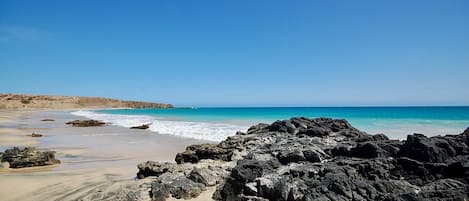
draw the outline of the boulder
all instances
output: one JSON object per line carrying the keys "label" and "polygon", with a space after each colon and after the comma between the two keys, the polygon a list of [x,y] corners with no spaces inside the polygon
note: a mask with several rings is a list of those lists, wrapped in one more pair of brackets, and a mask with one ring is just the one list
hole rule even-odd
{"label": "boulder", "polygon": [[247,134],[250,134],[257,133],[267,130],[267,127],[270,125],[268,124],[261,123],[259,124],[258,124],[249,128],[247,131]]}
{"label": "boulder", "polygon": [[138,170],[137,177],[141,179],[150,176],[159,176],[166,172],[171,171],[174,169],[174,164],[172,163],[163,162],[147,161],[148,162],[141,163],[137,166]]}
{"label": "boulder", "polygon": [[436,163],[441,162],[445,162],[448,158],[456,156],[457,152],[451,143],[449,139],[442,137],[435,137],[429,138],[421,134],[415,134],[411,135],[408,135],[407,139],[400,149],[399,156],[411,158],[423,162],[432,162]]}
{"label": "boulder", "polygon": [[204,184],[206,187],[214,186],[220,182],[224,176],[226,176],[228,173],[220,167],[212,166],[210,166],[206,168],[197,168],[191,171],[188,177],[190,179],[195,182]]}
{"label": "boulder", "polygon": [[282,121],[276,121],[267,127],[268,130],[271,131],[287,133],[293,134],[297,132],[297,130],[294,124],[290,123],[292,122],[288,120],[284,120]]}
{"label": "boulder", "polygon": [[328,150],[330,153],[330,154],[336,157],[340,156],[349,157],[351,156],[351,150],[350,146],[342,145],[340,145]]}
{"label": "boulder", "polygon": [[296,150],[285,150],[278,153],[277,158],[282,164],[287,164],[293,162],[305,161],[306,159],[302,151]]}
{"label": "boulder", "polygon": [[304,150],[303,152],[304,158],[308,161],[313,163],[317,162],[321,162],[323,158],[322,154],[321,154],[316,151],[312,150]]}
{"label": "boulder", "polygon": [[152,184],[151,193],[152,191],[152,200],[165,200],[170,195],[177,199],[190,199],[196,197],[206,190],[204,185],[200,183],[197,183],[189,179],[185,178],[181,178],[173,181],[170,183],[162,183],[157,181]]}
{"label": "boulder", "polygon": [[137,126],[130,127],[130,129],[148,129],[150,127],[151,123],[147,124],[144,124]]}
{"label": "boulder", "polygon": [[164,182],[164,181],[157,180],[151,184],[151,191],[153,200],[164,200],[168,197],[172,196],[178,199],[184,198],[185,199],[189,199],[198,196],[201,192],[205,190],[204,184],[197,183],[184,177],[179,177],[179,178]]}
{"label": "boulder", "polygon": [[242,160],[238,161],[237,166],[233,169],[230,176],[244,183],[252,182],[255,178],[260,177],[267,171],[272,168],[269,164],[263,161],[251,160],[243,159],[245,160]]}
{"label": "boulder", "polygon": [[160,182],[153,182],[151,185],[151,199],[154,201],[164,201],[170,196],[170,192],[167,185],[164,184]]}
{"label": "boulder", "polygon": [[61,162],[55,158],[55,151],[40,151],[33,147],[27,147],[23,148],[13,147],[15,148],[5,150],[5,152],[1,154],[1,162],[8,162],[10,168],[19,168],[32,167],[49,165],[58,164]]}
{"label": "boulder", "polygon": [[231,149],[222,148],[218,146],[215,144],[202,144],[198,145],[192,145],[187,147],[185,151],[176,155],[175,161],[179,164],[188,162],[192,163],[196,163],[200,160],[205,159],[219,160],[226,161],[231,161],[231,158],[233,154],[233,150]]}
{"label": "boulder", "polygon": [[446,174],[448,177],[457,178],[464,178],[469,180],[469,156],[459,156],[449,160],[448,168],[447,169]]}
{"label": "boulder", "polygon": [[43,137],[43,134],[35,133],[34,132],[29,136],[34,137]]}
{"label": "boulder", "polygon": [[364,143],[360,143],[355,146],[357,147],[352,148],[350,151],[350,153],[352,157],[366,158],[371,158],[386,157],[392,155],[374,143],[372,142],[366,142]]}
{"label": "boulder", "polygon": [[75,127],[88,127],[101,126],[105,125],[105,123],[101,121],[95,120],[76,120],[65,123],[68,125],[71,125]]}
{"label": "boulder", "polygon": [[298,133],[298,135],[306,135],[312,137],[321,137],[328,136],[331,132],[331,130],[326,129],[319,127],[313,127],[309,128],[301,129]]}

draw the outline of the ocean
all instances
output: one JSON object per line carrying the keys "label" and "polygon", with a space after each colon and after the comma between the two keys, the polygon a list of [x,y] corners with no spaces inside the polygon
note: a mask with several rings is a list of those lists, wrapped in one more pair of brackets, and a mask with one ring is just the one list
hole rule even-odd
{"label": "ocean", "polygon": [[101,110],[83,110],[71,112],[75,115],[104,121],[117,126],[128,127],[139,125],[146,123],[152,123],[149,130],[157,134],[166,134],[211,141],[220,141],[234,134],[238,131],[246,131],[249,127],[258,123],[272,123],[273,121],[287,119],[294,117],[307,117],[311,118],[324,117],[346,119],[355,127],[371,134],[383,133],[394,139],[405,139],[408,134],[417,133],[422,133],[429,136],[461,133],[465,128],[469,127],[469,107],[463,107],[257,107],[235,108],[184,108],[162,109],[123,109]]}

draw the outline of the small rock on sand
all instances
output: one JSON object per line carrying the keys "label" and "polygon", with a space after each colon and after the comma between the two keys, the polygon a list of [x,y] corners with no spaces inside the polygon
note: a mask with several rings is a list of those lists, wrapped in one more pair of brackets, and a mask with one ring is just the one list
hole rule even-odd
{"label": "small rock on sand", "polygon": [[151,124],[151,123],[147,124],[143,124],[139,126],[135,126],[129,128],[131,129],[148,129]]}
{"label": "small rock on sand", "polygon": [[43,134],[36,133],[32,133],[31,136],[32,137],[43,137]]}
{"label": "small rock on sand", "polygon": [[101,126],[105,124],[104,122],[96,120],[74,120],[76,121],[71,121],[66,123],[66,124],[71,125],[75,127],[86,127]]}
{"label": "small rock on sand", "polygon": [[61,162],[55,158],[55,151],[40,151],[33,147],[27,147],[23,148],[13,147],[15,148],[8,149],[4,152],[0,154],[0,162],[8,162],[10,168],[19,168],[32,167],[49,165],[58,164]]}

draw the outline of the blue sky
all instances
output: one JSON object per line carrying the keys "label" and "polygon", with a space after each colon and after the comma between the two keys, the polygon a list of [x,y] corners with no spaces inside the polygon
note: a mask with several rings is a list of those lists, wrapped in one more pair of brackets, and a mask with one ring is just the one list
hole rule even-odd
{"label": "blue sky", "polygon": [[167,102],[182,106],[315,106],[386,105],[469,105],[469,1],[400,0],[388,1],[278,1],[274,0],[198,1],[119,1],[104,0],[96,1],[16,1],[0,1],[0,93],[19,93],[99,96],[128,99]]}

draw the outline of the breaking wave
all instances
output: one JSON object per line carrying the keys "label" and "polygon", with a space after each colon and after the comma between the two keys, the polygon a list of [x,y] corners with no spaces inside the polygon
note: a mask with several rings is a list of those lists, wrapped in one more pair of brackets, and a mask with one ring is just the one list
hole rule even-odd
{"label": "breaking wave", "polygon": [[166,134],[189,138],[212,141],[221,141],[234,134],[238,131],[245,131],[248,127],[225,123],[203,122],[178,121],[172,120],[166,120],[158,119],[155,117],[143,115],[132,115],[110,114],[104,114],[86,110],[80,110],[70,113],[74,115],[102,121],[114,125],[128,128],[134,126],[151,123],[149,130],[159,134]]}

